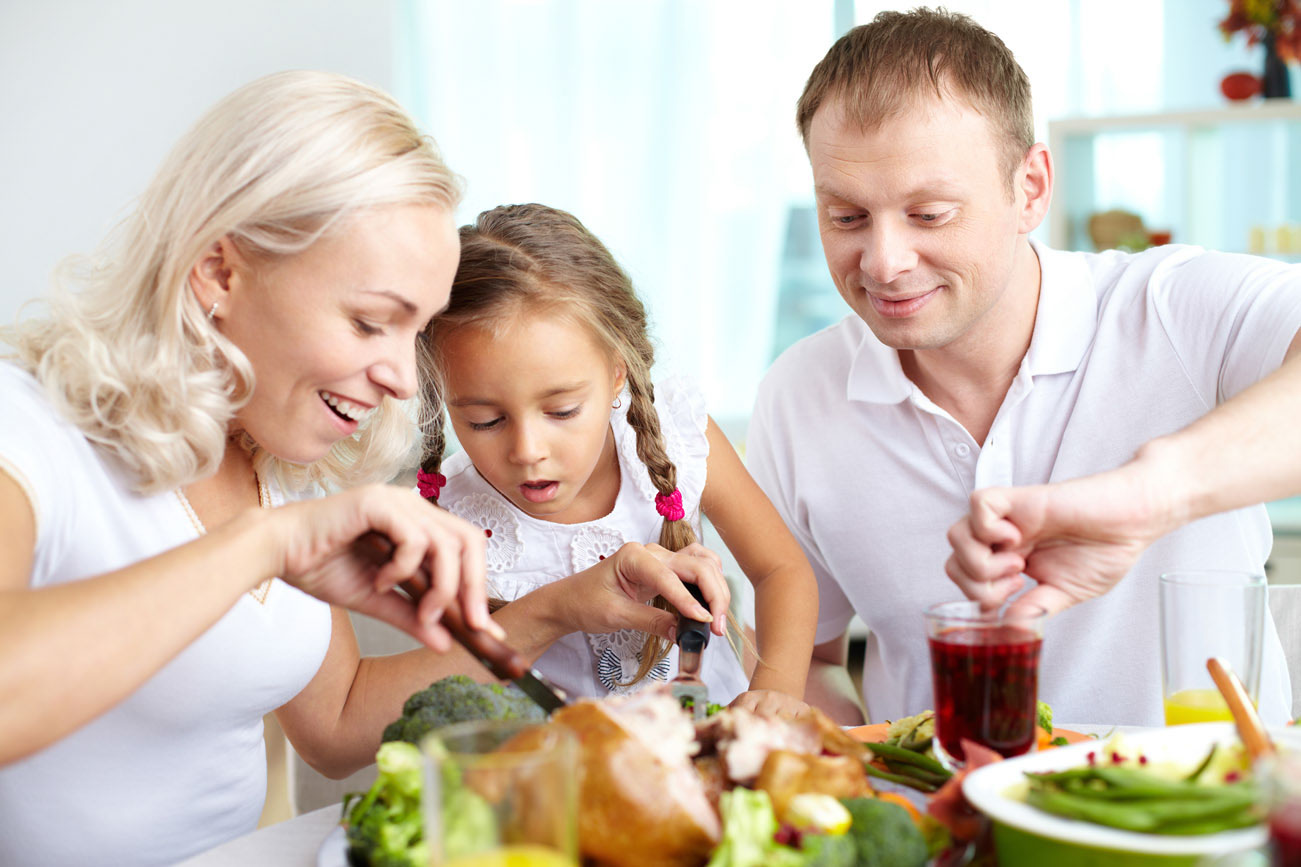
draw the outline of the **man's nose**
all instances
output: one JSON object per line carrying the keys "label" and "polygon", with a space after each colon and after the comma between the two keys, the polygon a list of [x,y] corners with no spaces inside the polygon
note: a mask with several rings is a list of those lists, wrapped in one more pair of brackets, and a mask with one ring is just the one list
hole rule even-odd
{"label": "man's nose", "polygon": [[894,282],[898,277],[913,269],[917,263],[917,255],[911,240],[911,234],[906,228],[892,225],[885,221],[879,221],[865,232],[865,244],[861,254],[860,269],[874,283],[884,285]]}

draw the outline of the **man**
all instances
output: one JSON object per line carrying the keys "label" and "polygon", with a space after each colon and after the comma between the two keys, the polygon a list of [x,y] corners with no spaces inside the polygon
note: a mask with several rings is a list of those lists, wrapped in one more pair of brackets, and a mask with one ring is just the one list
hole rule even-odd
{"label": "man", "polygon": [[[846,670],[846,628],[856,611],[870,628],[862,695],[872,720],[892,719],[931,707],[931,679],[921,611],[964,594],[994,604],[1033,579],[1025,597],[1056,613],[1046,626],[1039,692],[1062,721],[1162,724],[1156,578],[1176,568],[1262,569],[1272,538],[1262,501],[1301,492],[1301,269],[1268,260],[1170,246],[1135,255],[1063,253],[1028,239],[1046,213],[1054,180],[1051,154],[1033,138],[1029,83],[1003,42],[964,16],[919,10],[884,14],[841,38],[812,73],[798,106],[798,123],[811,161],[824,251],[832,278],[854,315],[790,348],[774,365],[760,389],[747,446],[752,470],[800,540],[820,580],[819,628],[808,697],[847,724],[863,715]],[[1281,722],[1292,702],[1281,645],[1269,621],[1259,707],[1267,721]]]}

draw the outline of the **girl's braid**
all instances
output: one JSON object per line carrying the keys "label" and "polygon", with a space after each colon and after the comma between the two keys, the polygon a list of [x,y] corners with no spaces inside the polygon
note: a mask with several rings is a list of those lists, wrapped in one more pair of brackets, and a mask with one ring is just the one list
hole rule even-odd
{"label": "girl's braid", "polygon": [[[422,377],[421,394],[425,416],[423,426],[425,430],[423,441],[423,451],[419,468],[422,474],[437,475],[441,473],[441,465],[444,455],[446,444],[445,426],[446,418],[442,396],[442,392],[434,366],[431,362],[432,350],[427,346],[422,348],[422,363],[426,374]],[[431,493],[422,492],[431,504],[438,505],[438,489],[433,489]]]}

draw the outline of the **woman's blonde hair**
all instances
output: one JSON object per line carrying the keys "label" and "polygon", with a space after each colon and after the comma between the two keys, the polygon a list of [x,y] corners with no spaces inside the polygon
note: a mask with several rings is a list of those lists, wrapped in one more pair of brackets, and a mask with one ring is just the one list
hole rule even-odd
{"label": "woman's blonde hair", "polygon": [[[445,420],[441,400],[444,366],[438,352],[447,334],[465,327],[492,328],[522,314],[559,314],[587,328],[612,359],[625,366],[629,401],[626,419],[636,434],[636,451],[657,491],[668,496],[677,488],[677,470],[669,456],[662,437],[651,377],[654,352],[648,333],[646,312],[628,277],[605,246],[570,213],[538,204],[501,206],[481,213],[474,225],[460,228],[461,255],[447,310],[434,318],[429,330],[430,350],[422,376],[426,408],[431,409],[421,470],[438,474],[445,451]],[[697,540],[689,519],[662,522],[659,545],[678,551]],[[667,642],[648,634],[635,682],[643,678],[668,651]]]}
{"label": "woman's blonde hair", "polygon": [[[48,318],[26,320],[1,335],[17,349],[17,359],[41,381],[60,412],[135,473],[137,491],[154,494],[214,473],[226,449],[230,422],[255,388],[255,372],[242,352],[218,332],[188,285],[192,265],[221,238],[229,238],[243,253],[262,261],[296,255],[364,209],[398,204],[429,204],[452,211],[460,197],[460,182],[445,166],[434,144],[388,94],[341,75],[292,70],[257,79],[221,100],[179,141],[129,215],[91,259],[70,259],[59,268]],[[411,455],[418,436],[411,407],[387,398],[362,430],[310,465],[292,465],[254,447],[257,467],[293,489],[316,483],[334,487],[391,478]]]}

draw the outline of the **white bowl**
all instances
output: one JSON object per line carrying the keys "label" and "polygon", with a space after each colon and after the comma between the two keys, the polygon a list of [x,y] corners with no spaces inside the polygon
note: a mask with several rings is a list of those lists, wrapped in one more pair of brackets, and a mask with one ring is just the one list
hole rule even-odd
{"label": "white bowl", "polygon": [[[1062,770],[1087,764],[1089,752],[1102,750],[1105,739],[1033,753],[975,769],[965,780],[962,789],[968,801],[992,820],[999,867],[1020,867],[1024,865],[1052,865],[1058,867],[1104,864],[1108,867],[1195,864],[1204,857],[1226,855],[1258,848],[1266,842],[1266,831],[1263,826],[1198,836],[1173,836],[1131,832],[1049,814],[1025,803],[1018,795],[1024,789],[1025,773]],[[1157,760],[1169,755],[1193,763],[1215,743],[1231,744],[1239,742],[1233,723],[1201,723],[1126,733],[1125,742]],[[1276,741],[1294,750],[1301,749],[1301,733],[1295,729],[1271,731]]]}

